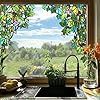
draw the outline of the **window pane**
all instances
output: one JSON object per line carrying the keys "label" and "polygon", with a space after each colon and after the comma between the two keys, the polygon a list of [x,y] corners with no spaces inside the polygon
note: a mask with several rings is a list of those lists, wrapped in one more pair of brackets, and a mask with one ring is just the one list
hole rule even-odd
{"label": "window pane", "polygon": [[[75,36],[80,39],[78,41],[87,42],[86,41],[87,28],[86,30],[87,22],[86,23],[87,16],[87,6],[82,4],[79,4],[75,5],[71,4],[69,5],[56,5],[56,8],[51,8],[55,5],[47,6],[49,5],[34,5],[35,7],[34,12],[35,14],[31,17],[27,18],[29,19],[29,24],[28,28],[26,28],[18,29],[17,34],[14,35],[12,39],[12,43],[15,48],[17,48],[17,50],[9,55],[5,62],[6,68],[5,67],[4,72],[7,76],[11,77],[16,76],[20,77],[18,71],[20,68],[23,69],[23,67],[27,69],[28,69],[27,76],[40,75],[44,75],[46,68],[51,64],[56,69],[64,70],[64,64],[66,59],[68,55],[73,54],[74,54],[78,57],[80,64],[80,75],[84,77],[85,75],[86,77],[86,72],[85,67],[83,63],[80,59],[83,53],[79,52],[80,48],[79,48],[78,53],[75,47],[78,44],[73,45],[73,41],[77,41],[77,39],[75,40]],[[69,70],[73,70],[77,68],[77,63],[75,58],[73,57],[69,59],[67,63],[67,69]],[[76,74],[76,72],[71,72],[73,73],[67,73],[66,75],[69,77],[75,76]],[[81,34],[83,34],[78,37],[77,36],[77,32]],[[81,15],[81,20],[80,18],[78,22],[76,18],[78,16],[79,19]],[[8,49],[14,49],[10,45]],[[80,27],[75,27],[79,25],[76,24],[80,24]],[[73,12],[72,16],[69,15]],[[66,12],[66,13],[62,13],[64,12]],[[84,18],[85,15],[85,20]],[[67,16],[67,20],[66,18]]]}

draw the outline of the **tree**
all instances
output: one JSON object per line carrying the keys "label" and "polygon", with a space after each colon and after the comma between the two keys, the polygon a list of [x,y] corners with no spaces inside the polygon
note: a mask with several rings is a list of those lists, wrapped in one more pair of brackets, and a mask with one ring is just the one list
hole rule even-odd
{"label": "tree", "polygon": [[16,51],[17,49],[17,52],[19,48],[18,47],[18,43],[15,41],[10,41],[9,43],[8,50],[9,52]]}
{"label": "tree", "polygon": [[44,49],[49,50],[49,52],[51,48],[51,44],[47,42],[48,43],[44,43],[41,48]]}
{"label": "tree", "polygon": [[29,19],[27,18],[34,15],[33,11],[34,7],[34,5],[31,5],[27,4],[29,5],[23,4],[24,5],[15,4],[11,5],[13,4],[6,5],[8,4],[1,4],[0,7],[0,74],[2,74],[3,68],[4,68],[3,63],[6,58],[9,54],[6,53],[6,47],[10,45],[10,42],[14,34],[16,34],[17,30],[20,28],[27,28],[28,26]]}
{"label": "tree", "polygon": [[8,61],[12,61],[14,58],[18,53],[19,52],[18,43],[14,41],[10,41],[8,48],[7,50],[6,48],[6,53],[10,54],[9,55],[6,60]]}
{"label": "tree", "polygon": [[20,53],[20,58],[23,59],[24,59],[26,54],[27,54],[27,50],[23,47],[22,47],[19,49]]}
{"label": "tree", "polygon": [[71,41],[73,45],[72,46],[76,49],[78,50],[76,51],[80,50],[83,45],[85,45],[86,41],[86,36],[87,30],[86,25],[87,27],[87,6],[84,4],[52,4],[48,5],[50,4],[46,4],[43,6],[43,10],[44,9],[47,11],[51,11],[51,13],[55,13],[57,14],[56,16],[60,21],[60,23],[59,23],[63,28],[62,32],[64,36],[65,35],[68,35],[74,33],[74,37],[72,41]]}

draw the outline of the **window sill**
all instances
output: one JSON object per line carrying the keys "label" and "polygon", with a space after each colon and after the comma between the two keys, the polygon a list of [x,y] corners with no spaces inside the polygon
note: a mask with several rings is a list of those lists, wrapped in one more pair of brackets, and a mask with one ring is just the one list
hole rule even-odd
{"label": "window sill", "polygon": [[[36,85],[43,84],[48,84],[48,78],[44,76],[33,76],[29,77],[25,77],[26,80],[28,84],[32,84]],[[71,78],[66,78],[66,84],[70,85],[74,85],[77,84],[77,78],[69,77]],[[7,78],[7,80],[10,79],[15,79],[19,81],[20,81],[20,77],[11,77]],[[85,78],[80,78],[80,84],[83,84],[83,79]]]}

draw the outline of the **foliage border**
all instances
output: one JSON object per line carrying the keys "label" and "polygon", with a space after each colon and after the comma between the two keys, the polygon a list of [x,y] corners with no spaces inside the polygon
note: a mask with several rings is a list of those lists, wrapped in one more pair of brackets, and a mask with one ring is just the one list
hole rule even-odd
{"label": "foliage border", "polygon": [[94,44],[95,40],[95,27],[94,29],[95,25],[94,22],[95,24],[95,18],[94,14],[95,16],[94,9],[94,4],[95,0],[6,0],[8,1],[4,0],[0,0],[0,4],[53,4],[51,3],[57,4],[72,3],[76,3],[74,4],[81,3],[89,5],[88,6],[88,31],[87,40],[87,44],[92,44],[90,45]]}

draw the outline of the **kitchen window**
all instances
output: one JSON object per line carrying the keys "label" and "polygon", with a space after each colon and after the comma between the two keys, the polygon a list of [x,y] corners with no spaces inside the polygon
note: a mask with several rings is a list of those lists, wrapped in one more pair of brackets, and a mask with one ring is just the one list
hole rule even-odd
{"label": "kitchen window", "polygon": [[[72,1],[73,0],[66,1],[66,0],[61,3],[77,3],[75,4],[82,3],[88,5],[88,21],[87,19],[88,25],[88,33],[87,31],[88,35],[87,37],[89,38],[87,38],[88,42],[88,44],[93,44],[94,42],[94,34],[91,33],[94,33],[94,23],[93,25],[94,21],[94,15],[93,2],[90,2],[90,0],[80,0],[76,1],[78,0]],[[35,3],[36,5],[36,2],[38,5],[39,1],[37,2],[34,0],[33,2],[31,1],[29,1],[27,0],[26,3],[33,3],[34,4]],[[21,48],[21,50],[23,50],[24,54],[26,52],[25,48]],[[53,42],[52,41],[48,44],[51,46],[53,46]],[[25,3],[21,1],[22,2],[17,2],[17,0],[11,3],[15,3],[15,2],[18,3]],[[58,2],[58,4],[62,2],[57,1],[53,2],[57,4]],[[35,52],[36,55],[38,52],[38,51],[36,48],[34,52]],[[51,3],[50,2],[52,1],[47,0],[47,2],[46,1],[45,3]],[[29,59],[28,55],[26,55],[25,58],[28,59]],[[40,3],[44,3],[45,1],[40,1]],[[62,55],[59,55],[60,53],[60,52],[59,50],[58,54],[60,57]],[[10,71],[9,70],[9,75],[11,75]],[[38,24],[36,25],[40,26],[42,25]],[[8,2],[6,3],[10,3],[11,2]],[[61,46],[63,45],[58,44]],[[48,51],[44,51],[47,52],[48,54]],[[40,29],[43,31],[42,29],[44,28]],[[46,44],[47,46],[49,45],[47,44]],[[34,56],[37,57],[37,55]],[[35,68],[36,67],[32,68],[35,69]],[[58,61],[59,63],[59,58]],[[93,13],[93,17],[92,15]],[[60,33],[59,35],[61,35]],[[23,54],[22,52],[21,54]],[[64,62],[64,59],[63,60]]]}

